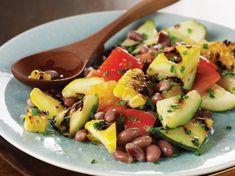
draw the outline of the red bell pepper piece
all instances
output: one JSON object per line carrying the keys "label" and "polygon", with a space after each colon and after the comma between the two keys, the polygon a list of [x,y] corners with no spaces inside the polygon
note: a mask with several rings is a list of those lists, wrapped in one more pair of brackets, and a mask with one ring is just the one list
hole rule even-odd
{"label": "red bell pepper piece", "polygon": [[211,66],[214,70],[218,70],[217,64],[216,66],[213,62],[212,62],[204,57],[205,56],[200,56],[200,60],[203,60]]}
{"label": "red bell pepper piece", "polygon": [[214,67],[205,60],[201,58],[197,68],[196,80],[195,81],[192,89],[196,90],[200,93],[202,93],[206,91],[213,86],[216,82],[220,80],[221,78],[220,74],[214,69]]}
{"label": "red bell pepper piece", "polygon": [[141,134],[143,135],[147,133],[148,128],[154,126],[155,123],[157,119],[155,116],[150,113],[139,110],[133,109],[127,109],[123,111],[123,114],[125,118],[124,123],[125,128],[131,128],[136,127],[140,129],[141,130]]}
{"label": "red bell pepper piece", "polygon": [[143,68],[143,64],[137,60],[134,56],[131,55],[126,51],[119,47],[117,47],[117,48],[113,50],[111,54],[109,56],[103,63],[99,68],[102,74],[102,77],[106,80],[119,80],[125,72],[126,71],[130,69],[138,68],[141,69]]}

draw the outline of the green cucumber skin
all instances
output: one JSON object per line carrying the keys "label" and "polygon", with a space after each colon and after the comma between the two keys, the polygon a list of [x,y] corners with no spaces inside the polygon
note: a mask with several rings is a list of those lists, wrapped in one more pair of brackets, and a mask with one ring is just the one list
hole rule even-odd
{"label": "green cucumber skin", "polygon": [[201,147],[195,147],[195,148],[187,146],[181,143],[179,143],[166,136],[162,133],[161,132],[160,130],[165,130],[161,127],[159,127],[156,131],[156,132],[159,137],[164,139],[168,141],[174,145],[187,150],[194,152],[199,152],[202,147],[206,142],[208,140],[208,136],[206,137],[200,146]]}

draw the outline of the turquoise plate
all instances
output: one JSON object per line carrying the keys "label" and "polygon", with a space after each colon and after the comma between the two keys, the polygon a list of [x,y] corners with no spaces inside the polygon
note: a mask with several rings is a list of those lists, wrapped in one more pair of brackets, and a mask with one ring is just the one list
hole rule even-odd
{"label": "turquoise plate", "polygon": [[[210,139],[205,146],[205,153],[199,157],[190,152],[186,152],[177,157],[162,160],[159,165],[148,163],[143,163],[125,164],[120,162],[114,161],[110,155],[102,145],[97,146],[89,144],[74,142],[76,141],[64,137],[55,132],[49,135],[43,135],[31,133],[24,131],[22,115],[26,105],[26,101],[30,88],[20,83],[14,79],[10,71],[11,64],[22,57],[48,49],[68,44],[86,37],[100,29],[123,13],[122,11],[108,12],[94,13],[70,17],[48,23],[32,29],[21,34],[9,41],[0,48],[0,124],[0,134],[13,145],[25,152],[41,160],[62,168],[83,173],[95,175],[105,175],[109,176],[116,175],[163,175],[195,175],[204,174],[217,171],[235,165],[235,111],[214,114],[215,125],[214,126],[214,134],[208,138]],[[208,27],[208,40],[222,40],[227,39],[235,41],[235,32],[231,29],[215,24],[204,21],[200,21]],[[148,17],[154,19],[159,28],[168,27],[188,18],[175,15],[162,13],[158,13]],[[124,29],[119,33],[107,42],[106,47],[110,47],[116,44],[124,38],[127,31],[136,27],[146,19],[142,19]],[[226,125],[232,126],[232,132],[226,131]],[[98,162],[95,164],[90,164],[94,158]]]}

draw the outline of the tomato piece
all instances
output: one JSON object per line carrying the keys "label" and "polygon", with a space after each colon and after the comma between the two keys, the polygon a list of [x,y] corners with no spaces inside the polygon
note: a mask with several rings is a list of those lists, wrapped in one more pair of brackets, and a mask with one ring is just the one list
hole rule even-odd
{"label": "tomato piece", "polygon": [[123,112],[124,110],[128,108],[128,106],[116,105],[113,105],[109,106],[105,108],[101,111],[106,112],[110,109],[110,108],[115,109],[119,112]]}
{"label": "tomato piece", "polygon": [[103,63],[99,68],[102,74],[102,77],[106,80],[119,80],[125,72],[126,71],[130,69],[138,68],[141,69],[143,68],[143,64],[137,60],[134,56],[131,55],[126,51],[119,47],[117,47],[117,48],[113,50],[111,54],[109,56]]}
{"label": "tomato piece", "polygon": [[216,82],[220,80],[221,78],[220,74],[208,63],[204,60],[202,59],[201,58],[197,68],[196,80],[195,81],[192,89],[196,90],[200,93],[202,93],[206,91],[213,86]]}
{"label": "tomato piece", "polygon": [[156,117],[150,113],[139,110],[133,109],[127,109],[123,111],[123,114],[125,118],[124,123],[125,128],[131,128],[136,127],[140,129],[142,134],[143,135],[147,133],[148,128],[154,126],[154,125],[156,121]]}
{"label": "tomato piece", "polygon": [[200,60],[205,61],[208,65],[209,63],[209,67],[210,65],[214,70],[218,70],[218,69],[217,65],[212,62],[204,57],[205,56],[200,56]]}

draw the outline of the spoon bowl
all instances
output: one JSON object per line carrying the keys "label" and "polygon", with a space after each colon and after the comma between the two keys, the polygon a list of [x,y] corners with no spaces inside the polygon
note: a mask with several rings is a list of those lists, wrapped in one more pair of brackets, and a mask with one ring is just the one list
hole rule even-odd
{"label": "spoon bowl", "polygon": [[[75,43],[65,46],[59,48],[53,49],[29,56],[22,59],[13,64],[11,68],[12,72],[16,79],[25,84],[33,87],[37,87],[43,89],[53,88],[57,88],[63,86],[67,83],[80,76],[87,64],[94,60],[100,59],[103,53],[103,47],[105,42],[111,37],[124,27],[132,22],[136,20],[152,13],[159,9],[160,9],[178,1],[179,0],[142,0],[140,3],[133,7],[113,22],[105,27],[101,30],[87,38]],[[44,71],[49,70],[55,70],[64,77],[48,81],[44,80],[38,80],[29,78],[30,73],[34,70],[40,70]]]}

